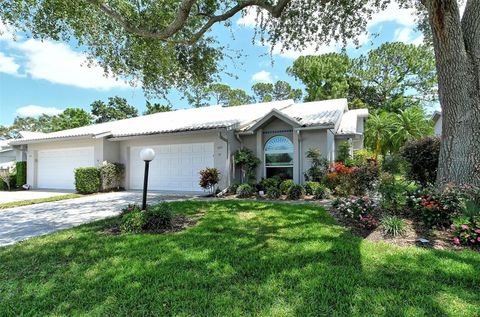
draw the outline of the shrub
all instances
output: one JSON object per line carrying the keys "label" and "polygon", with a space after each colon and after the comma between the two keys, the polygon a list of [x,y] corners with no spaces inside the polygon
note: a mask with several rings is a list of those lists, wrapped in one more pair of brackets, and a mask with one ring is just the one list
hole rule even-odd
{"label": "shrub", "polygon": [[457,245],[476,245],[474,246],[480,245],[480,216],[473,217],[465,217],[459,218],[454,220],[452,226],[454,237],[452,242]]}
{"label": "shrub", "polygon": [[75,187],[77,192],[83,194],[88,194],[98,192],[100,189],[101,184],[100,173],[99,169],[95,167],[90,167],[88,168],[79,168],[75,169]]}
{"label": "shrub", "polygon": [[274,177],[263,179],[261,180],[260,184],[259,184],[262,190],[268,191],[269,188],[275,188],[279,189],[281,182],[282,184],[282,179],[279,177],[278,176],[274,176]]}
{"label": "shrub", "polygon": [[367,159],[375,158],[375,153],[367,149],[360,149],[354,151],[354,155],[353,159],[355,160],[356,164],[356,165],[360,165],[364,163]]}
{"label": "shrub", "polygon": [[435,187],[429,187],[421,189],[411,194],[408,198],[409,205],[421,216],[424,223],[427,227],[440,226],[445,227],[450,225],[455,217],[459,215],[462,209],[461,196],[459,192],[455,187],[448,186],[443,189],[438,189]]}
{"label": "shrub", "polygon": [[281,192],[279,188],[275,187],[268,187],[266,193],[267,198],[272,199],[276,199],[280,198],[281,194]]}
{"label": "shrub", "polygon": [[344,162],[348,159],[351,159],[350,151],[351,147],[348,141],[344,141],[340,143],[338,149],[337,157],[336,161],[339,162],[346,163]]}
{"label": "shrub", "polygon": [[15,169],[7,169],[3,170],[0,170],[0,176],[1,190],[6,190],[10,191],[12,189],[16,188],[16,176]]}
{"label": "shrub", "polygon": [[392,174],[399,174],[403,172],[404,170],[404,166],[406,163],[405,159],[401,156],[396,154],[394,154],[390,155],[384,156],[382,161],[381,168],[383,172],[386,172]]}
{"label": "shrub", "polygon": [[373,189],[375,184],[379,177],[379,168],[377,160],[373,158],[367,159],[357,167],[352,168],[352,178],[349,180],[352,184],[349,186],[353,189],[353,193],[358,196],[364,195],[368,191]]}
{"label": "shrub", "polygon": [[432,184],[435,182],[437,173],[439,153],[440,151],[440,138],[428,137],[417,141],[409,141],[401,150],[401,154],[408,163],[408,168],[407,177],[412,180],[417,181],[423,185]]}
{"label": "shrub", "polygon": [[304,173],[305,180],[308,181],[320,182],[324,178],[328,172],[329,168],[329,161],[324,157],[320,153],[320,149],[310,148],[306,153],[306,158],[310,160],[311,164],[310,168]]}
{"label": "shrub", "polygon": [[240,184],[237,189],[236,194],[238,198],[247,198],[252,196],[254,192],[253,187],[249,184]]}
{"label": "shrub", "polygon": [[208,190],[211,194],[215,192],[215,188],[218,183],[220,180],[220,175],[221,175],[219,170],[215,168],[205,168],[199,172],[200,174],[200,179],[199,184],[204,190]]}
{"label": "shrub", "polygon": [[127,233],[138,233],[142,232],[146,220],[145,215],[144,211],[143,213],[139,208],[126,213],[122,216],[121,225],[121,231]]}
{"label": "shrub", "polygon": [[150,207],[146,209],[145,216],[145,223],[143,227],[144,230],[155,230],[167,228],[172,226],[173,217],[174,215],[172,205],[166,202],[162,202],[158,204]]}
{"label": "shrub", "polygon": [[381,220],[381,224],[383,225],[383,230],[384,234],[396,237],[397,236],[404,234],[406,230],[406,225],[404,220],[397,216],[393,215],[386,215],[388,216],[384,216]]}
{"label": "shrub", "polygon": [[119,163],[112,163],[104,161],[99,168],[101,183],[101,187],[102,191],[108,191],[116,189],[120,189],[124,176],[125,172],[125,168],[123,164]]}
{"label": "shrub", "polygon": [[361,227],[362,227],[369,230],[376,228],[378,226],[379,222],[372,214],[368,214],[364,215],[360,215],[359,223]]}
{"label": "shrub", "polygon": [[329,190],[325,186],[321,185],[320,185],[316,187],[315,188],[313,192],[314,199],[319,200],[326,198],[328,194]]}
{"label": "shrub", "polygon": [[347,198],[339,198],[333,202],[333,206],[339,213],[346,218],[350,218],[356,220],[360,220],[360,217],[364,217],[374,212],[376,208],[375,202],[366,196],[362,197],[351,196]]}
{"label": "shrub", "polygon": [[303,188],[301,185],[297,184],[294,184],[288,188],[287,193],[287,199],[293,200],[297,200],[301,198],[303,195]]}
{"label": "shrub", "polygon": [[354,180],[352,176],[354,169],[346,166],[342,162],[338,162],[333,165],[333,171],[327,175],[327,181],[328,187],[334,191],[336,195],[341,196],[348,196],[353,194],[354,190]]}
{"label": "shrub", "polygon": [[314,192],[317,187],[321,185],[320,184],[319,182],[308,181],[310,182],[306,182],[304,186],[305,194],[308,195],[313,195]]}
{"label": "shrub", "polygon": [[247,181],[248,182],[256,178],[256,168],[260,163],[260,159],[257,158],[249,148],[245,148],[237,150],[234,154],[235,164],[241,168],[242,174],[242,182]]}
{"label": "shrub", "polygon": [[288,189],[295,184],[293,180],[289,179],[290,180],[284,180],[280,185],[280,190],[282,193],[283,194],[287,194]]}
{"label": "shrub", "polygon": [[228,193],[232,194],[236,194],[237,188],[238,188],[240,184],[236,182],[232,183],[228,188]]}
{"label": "shrub", "polygon": [[381,195],[381,203],[383,208],[389,210],[393,212],[398,212],[402,210],[405,206],[407,202],[407,188],[408,184],[401,180],[397,180],[394,176],[388,173],[384,173],[381,177],[379,186],[378,190]]}
{"label": "shrub", "polygon": [[26,161],[22,161],[20,162],[16,162],[16,169],[15,167],[16,173],[16,185],[19,187],[25,185],[27,182],[27,163]]}

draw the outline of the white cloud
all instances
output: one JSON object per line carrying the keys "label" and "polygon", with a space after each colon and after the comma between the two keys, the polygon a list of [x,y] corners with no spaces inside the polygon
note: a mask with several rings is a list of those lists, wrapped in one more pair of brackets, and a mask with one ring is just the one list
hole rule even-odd
{"label": "white cloud", "polygon": [[105,77],[103,69],[97,65],[87,65],[86,55],[74,51],[66,44],[49,41],[41,41],[33,39],[13,44],[13,47],[19,50],[23,53],[26,62],[24,66],[26,73],[35,79],[41,79],[49,81],[53,83],[74,86],[82,88],[89,88],[102,90],[106,90],[114,88],[123,88],[129,86],[123,81],[117,80],[111,76]]}
{"label": "white cloud", "polygon": [[11,27],[6,24],[0,19],[0,40],[13,40],[15,36],[11,28]]}
{"label": "white cloud", "polygon": [[424,40],[424,36],[422,34],[418,35],[416,35],[413,29],[409,27],[405,27],[401,28],[395,29],[393,41],[397,41],[402,42],[409,44],[419,45],[423,44]]}
{"label": "white cloud", "polygon": [[394,22],[400,25],[405,26],[413,26],[417,23],[415,22],[416,14],[416,10],[412,8],[400,8],[398,4],[393,2],[388,5],[386,9],[376,13],[372,15],[372,19],[368,23],[367,29],[377,25],[386,22]]}
{"label": "white cloud", "polygon": [[241,26],[248,27],[252,28],[256,26],[257,22],[257,9],[256,9],[252,7],[248,7],[244,12],[241,13],[243,14],[236,22],[236,24]]}
{"label": "white cloud", "polygon": [[4,53],[0,52],[0,73],[4,73],[12,75],[18,75],[18,71],[20,67],[20,65],[15,62],[14,58],[5,55]]}
{"label": "white cloud", "polygon": [[16,111],[17,116],[26,117],[28,116],[33,117],[37,117],[43,114],[52,115],[56,115],[62,112],[63,110],[53,107],[46,107],[35,105],[29,105],[18,108]]}
{"label": "white cloud", "polygon": [[269,83],[273,82],[272,74],[270,72],[263,70],[256,73],[252,76],[252,81],[257,82],[262,82]]}

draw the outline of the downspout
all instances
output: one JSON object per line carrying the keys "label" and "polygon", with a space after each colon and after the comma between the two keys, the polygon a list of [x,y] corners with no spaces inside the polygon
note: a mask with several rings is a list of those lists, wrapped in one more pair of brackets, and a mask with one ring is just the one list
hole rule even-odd
{"label": "downspout", "polygon": [[301,135],[300,130],[295,130],[297,131],[298,143],[298,166],[299,180],[299,184],[301,184],[303,183],[302,178],[303,180],[302,166],[303,168],[303,154],[302,156],[303,151],[303,147]]}

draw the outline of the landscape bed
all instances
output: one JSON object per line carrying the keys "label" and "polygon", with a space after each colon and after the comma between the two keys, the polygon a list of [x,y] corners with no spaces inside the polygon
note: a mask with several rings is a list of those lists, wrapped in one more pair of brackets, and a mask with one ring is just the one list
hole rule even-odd
{"label": "landscape bed", "polygon": [[194,218],[201,215],[197,223],[183,231],[169,234],[109,234],[104,230],[119,222],[119,217],[102,221],[30,240],[0,249],[0,310],[4,316],[33,315],[103,315],[128,316],[149,315],[172,316],[397,316],[474,316],[480,312],[480,289],[480,253],[468,250],[458,252],[409,247],[397,247],[385,243],[367,241],[352,235],[346,228],[341,226],[319,206],[247,201],[192,202],[172,202],[175,213]]}

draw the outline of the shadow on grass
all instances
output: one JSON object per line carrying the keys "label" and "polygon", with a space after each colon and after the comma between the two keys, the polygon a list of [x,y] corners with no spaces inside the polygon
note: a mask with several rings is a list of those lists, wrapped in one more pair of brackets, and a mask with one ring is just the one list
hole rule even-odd
{"label": "shadow on grass", "polygon": [[101,233],[105,225],[117,220],[103,221],[23,243],[0,250],[0,311],[5,315],[98,315],[217,316],[370,316],[374,315],[395,316],[473,316],[479,304],[479,279],[480,256],[472,252],[455,253],[413,248],[400,249],[388,245],[365,242],[353,236],[317,206],[230,201],[213,203],[201,202],[174,203],[178,212],[191,215],[203,209],[207,213],[198,225],[183,232],[169,235],[128,235],[112,236]]}

